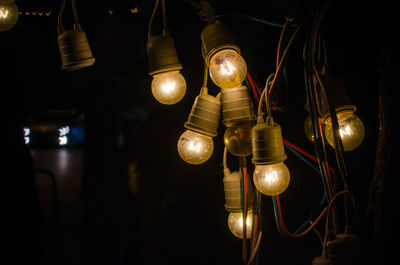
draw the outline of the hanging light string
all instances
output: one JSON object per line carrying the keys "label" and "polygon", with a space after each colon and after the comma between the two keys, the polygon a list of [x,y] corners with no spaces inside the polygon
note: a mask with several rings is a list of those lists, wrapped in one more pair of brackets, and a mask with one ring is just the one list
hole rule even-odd
{"label": "hanging light string", "polygon": [[59,11],[58,18],[58,25],[57,29],[58,31],[58,35],[60,35],[64,29],[61,24],[62,17],[64,12],[67,0],[62,0],[61,6]]}

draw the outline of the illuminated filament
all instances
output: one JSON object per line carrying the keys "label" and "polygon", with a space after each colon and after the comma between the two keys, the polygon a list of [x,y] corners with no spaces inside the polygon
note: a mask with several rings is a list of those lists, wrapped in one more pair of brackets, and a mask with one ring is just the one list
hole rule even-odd
{"label": "illuminated filament", "polygon": [[8,11],[6,8],[5,10],[3,6],[1,9],[0,7],[0,18],[2,18],[6,19],[8,16]]}
{"label": "illuminated filament", "polygon": [[275,171],[273,171],[267,174],[265,174],[264,179],[267,183],[274,183],[278,181],[278,173]]}
{"label": "illuminated filament", "polygon": [[221,66],[221,73],[224,75],[232,75],[235,70],[236,70],[234,66],[228,61],[225,61]]}
{"label": "illuminated filament", "polygon": [[191,141],[188,147],[190,149],[188,150],[195,151],[197,153],[199,153],[201,150],[202,145],[201,144],[198,140],[193,140],[195,141]]}
{"label": "illuminated filament", "polygon": [[175,82],[171,81],[173,82],[168,82],[162,85],[162,90],[166,93],[170,93],[175,90]]}
{"label": "illuminated filament", "polygon": [[340,134],[342,138],[347,135],[348,136],[353,135],[353,131],[351,129],[349,125],[345,126],[344,128],[340,128]]}
{"label": "illuminated filament", "polygon": [[8,16],[9,11],[3,8],[1,8],[0,11],[0,19],[6,19]]}
{"label": "illuminated filament", "polygon": [[[251,223],[252,220],[251,219],[249,214],[248,213],[246,220],[246,224],[247,228],[250,228],[252,224]],[[243,216],[241,216],[239,222],[239,227],[242,228],[243,228]]]}

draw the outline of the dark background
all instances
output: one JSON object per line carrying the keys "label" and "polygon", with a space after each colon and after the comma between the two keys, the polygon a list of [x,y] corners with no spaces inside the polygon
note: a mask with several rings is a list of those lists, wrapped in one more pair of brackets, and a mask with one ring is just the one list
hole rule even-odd
{"label": "dark background", "polygon": [[[1,238],[8,247],[4,260],[11,258],[11,264],[33,263],[40,265],[44,255],[41,209],[34,183],[32,157],[17,133],[31,116],[43,109],[75,107],[84,112],[86,133],[80,199],[85,209],[84,226],[80,229],[84,256],[78,264],[241,264],[242,241],[232,235],[227,226],[228,213],[224,209],[224,199],[222,181],[223,125],[214,141],[215,149],[210,161],[202,165],[192,167],[180,159],[176,145],[193,102],[201,87],[203,75],[200,34],[206,23],[197,9],[183,1],[167,1],[168,26],[174,39],[187,84],[187,94],[180,103],[170,106],[161,105],[152,97],[150,88],[151,78],[147,72],[146,42],[149,18],[153,7],[153,1],[77,1],[79,17],[96,60],[94,66],[71,72],[62,71],[57,42],[57,15],[61,1],[16,1],[20,11],[51,10],[51,16],[21,15],[16,26],[9,31],[0,33],[1,63],[0,67],[2,132],[5,159],[3,180],[4,208],[2,215],[8,224],[2,228],[7,236]],[[383,264],[394,246],[391,238],[377,234],[377,219],[373,219],[368,211],[370,187],[374,172],[378,131],[379,56],[395,49],[390,44],[393,36],[390,3],[367,3],[360,1],[331,1],[326,18],[325,32],[334,70],[342,80],[366,128],[366,135],[361,147],[347,154],[352,177],[350,181],[356,200],[359,220],[354,228],[362,240],[364,263]],[[225,17],[223,20],[233,32],[251,73],[263,83],[274,68],[280,29],[242,18]],[[314,233],[300,239],[283,238],[276,230],[270,198],[263,197],[264,216],[260,260],[262,264],[311,264],[314,257],[320,255],[321,245]],[[301,33],[290,55],[287,68],[288,82],[285,112],[276,112],[273,117],[282,127],[283,137],[312,153],[313,145],[304,136],[303,123],[308,113],[304,110],[305,98],[301,52],[305,37]],[[317,207],[322,194],[322,187],[319,177],[289,152],[287,163],[292,175],[290,187],[281,197],[287,227],[293,232]],[[313,5],[315,1],[232,1],[216,0],[211,2],[217,14],[246,14],[282,24],[299,3]],[[134,164],[138,172],[137,189],[130,189],[128,169]],[[62,21],[65,28],[72,26],[72,14],[68,5]],[[161,32],[160,11],[152,31]],[[216,95],[219,89],[209,81],[210,94]],[[229,163],[234,171],[237,164],[235,158],[229,157]],[[395,216],[396,208],[390,208],[387,218]],[[331,164],[335,164],[333,151],[330,147]],[[398,207],[394,196],[389,207]],[[128,10],[136,8],[140,11],[134,15]]]}

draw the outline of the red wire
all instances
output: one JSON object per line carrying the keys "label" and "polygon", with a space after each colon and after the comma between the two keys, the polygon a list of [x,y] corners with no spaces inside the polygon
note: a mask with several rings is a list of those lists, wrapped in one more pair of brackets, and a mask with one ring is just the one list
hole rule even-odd
{"label": "red wire", "polygon": [[[333,222],[334,230],[335,234],[338,234],[339,231],[338,230],[339,224],[337,211],[336,204],[334,204],[332,208]],[[335,194],[331,176],[329,170],[327,170],[327,174],[328,190],[330,194],[330,198],[332,199],[334,192]],[[323,131],[322,126],[321,119],[319,116],[317,120],[318,124],[318,127],[320,136],[322,137],[323,135]],[[329,162],[325,161],[324,162],[325,167],[329,168],[328,163]]]}
{"label": "red wire", "polygon": [[[284,139],[283,138],[283,142],[292,148],[301,153],[307,157],[315,162],[318,162],[317,158],[311,154],[295,145],[292,143]],[[331,174],[335,174],[335,170],[331,167],[330,167],[328,163],[326,163],[327,168],[333,173]]]}
{"label": "red wire", "polygon": [[247,77],[251,86],[251,88],[253,92],[254,97],[258,105],[259,99],[259,95],[257,93],[255,85],[254,86],[253,80],[249,72],[247,72]]}
{"label": "red wire", "polygon": [[277,204],[279,216],[279,220],[282,231],[288,236],[294,238],[299,238],[303,237],[313,230],[313,228],[319,223],[323,216],[327,213],[328,209],[328,207],[325,207],[318,218],[311,224],[309,228],[308,228],[304,231],[303,232],[298,234],[294,234],[289,231],[288,230],[284,222],[282,212],[279,196],[275,196]]}

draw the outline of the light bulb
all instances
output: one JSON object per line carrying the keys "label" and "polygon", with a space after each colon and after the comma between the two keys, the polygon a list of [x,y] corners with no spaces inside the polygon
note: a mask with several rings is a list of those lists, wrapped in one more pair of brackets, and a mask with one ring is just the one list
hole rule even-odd
{"label": "light bulb", "polygon": [[180,137],[177,145],[179,154],[184,161],[190,164],[196,165],[205,163],[211,156],[213,152],[214,146],[212,138],[208,136],[201,134],[188,130],[186,130]]}
{"label": "light bulb", "polygon": [[[237,237],[241,239],[245,238],[244,237],[243,232],[244,219],[243,218],[243,212],[231,212],[228,217],[228,226],[232,234]],[[246,237],[247,239],[251,238],[252,234],[253,213],[253,211],[252,210],[248,210],[246,220]]]}
{"label": "light bulb", "polygon": [[0,0],[0,31],[6,31],[14,27],[17,22],[18,18],[18,8],[14,1],[15,0],[9,0],[3,1],[5,0]]}
{"label": "light bulb", "polygon": [[214,83],[221,88],[232,88],[240,86],[244,80],[246,76],[247,72],[247,67],[245,61],[239,53],[232,49],[225,49],[218,52],[211,58],[209,68],[211,78]]}
{"label": "light bulb", "polygon": [[153,96],[162,104],[171,105],[176,103],[180,101],[184,96],[186,92],[186,82],[184,78],[179,71],[169,71],[171,72],[166,72],[154,75],[154,79],[153,79],[151,87]]}
{"label": "light bulb", "polygon": [[[337,117],[339,126],[339,131],[343,145],[344,151],[349,151],[353,150],[359,146],[363,140],[365,135],[365,129],[363,124],[360,118],[356,115],[355,115],[353,110],[340,111],[342,112],[337,113]],[[325,129],[325,135],[326,139],[330,145],[334,148],[335,147],[334,143],[332,123],[330,118],[324,123],[326,124]]]}
{"label": "light bulb", "polygon": [[227,149],[230,153],[236,156],[248,156],[252,154],[252,123],[246,123],[244,124],[233,125],[226,128],[224,135],[224,142]]}
{"label": "light bulb", "polygon": [[255,187],[262,193],[269,196],[275,196],[280,194],[285,191],[289,184],[290,180],[290,173],[286,165],[282,162],[278,163],[265,165],[256,165],[253,175],[253,179]]}

